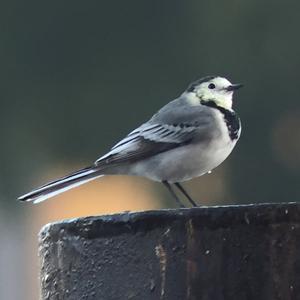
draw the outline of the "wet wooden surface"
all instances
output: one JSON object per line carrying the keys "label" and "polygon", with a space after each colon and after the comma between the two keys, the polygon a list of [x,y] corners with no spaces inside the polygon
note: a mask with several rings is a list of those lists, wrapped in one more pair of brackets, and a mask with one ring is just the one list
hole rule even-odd
{"label": "wet wooden surface", "polygon": [[43,300],[72,299],[122,300],[127,299],[205,300],[238,299],[272,300],[277,299],[300,299],[300,204],[274,204],[218,207],[152,211],[137,213],[127,213],[115,215],[83,218],[47,225],[40,233],[41,291]]}

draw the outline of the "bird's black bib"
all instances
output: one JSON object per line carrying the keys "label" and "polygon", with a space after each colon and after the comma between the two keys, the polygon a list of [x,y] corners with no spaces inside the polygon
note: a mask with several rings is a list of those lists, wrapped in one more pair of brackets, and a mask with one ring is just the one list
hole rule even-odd
{"label": "bird's black bib", "polygon": [[201,104],[217,109],[221,112],[224,118],[231,140],[236,140],[239,136],[239,132],[241,124],[240,125],[240,120],[237,114],[233,111],[226,109],[223,107],[218,106],[214,101],[201,101]]}

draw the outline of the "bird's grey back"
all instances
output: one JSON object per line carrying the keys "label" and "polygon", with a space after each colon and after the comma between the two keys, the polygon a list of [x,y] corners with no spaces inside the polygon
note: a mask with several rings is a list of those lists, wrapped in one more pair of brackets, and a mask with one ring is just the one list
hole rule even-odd
{"label": "bird's grey back", "polygon": [[153,116],[148,122],[153,124],[160,123],[168,124],[172,125],[176,124],[181,125],[179,124],[184,124],[188,126],[200,126],[209,123],[213,120],[214,116],[212,110],[205,106],[201,105],[191,105],[187,100],[184,94],[178,98],[170,102],[164,106],[155,114]]}

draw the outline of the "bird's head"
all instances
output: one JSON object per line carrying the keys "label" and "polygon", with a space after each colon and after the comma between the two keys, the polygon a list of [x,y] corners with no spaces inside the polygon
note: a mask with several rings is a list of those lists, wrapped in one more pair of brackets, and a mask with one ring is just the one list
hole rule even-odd
{"label": "bird's head", "polygon": [[216,76],[207,76],[196,81],[190,84],[185,92],[192,103],[196,105],[196,102],[204,103],[209,101],[213,101],[217,105],[224,108],[228,109],[232,109],[232,102],[233,92],[243,86],[240,84],[233,84],[225,78]]}

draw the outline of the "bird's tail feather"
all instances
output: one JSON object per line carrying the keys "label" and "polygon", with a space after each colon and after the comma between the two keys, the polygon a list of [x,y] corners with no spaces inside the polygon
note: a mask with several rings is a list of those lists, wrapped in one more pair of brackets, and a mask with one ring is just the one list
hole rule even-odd
{"label": "bird's tail feather", "polygon": [[78,186],[102,176],[104,175],[100,173],[99,168],[92,166],[80,170],[69,175],[59,179],[51,182],[36,189],[26,194],[19,197],[18,200],[23,201],[33,201],[34,203],[38,203],[64,192],[70,189]]}

